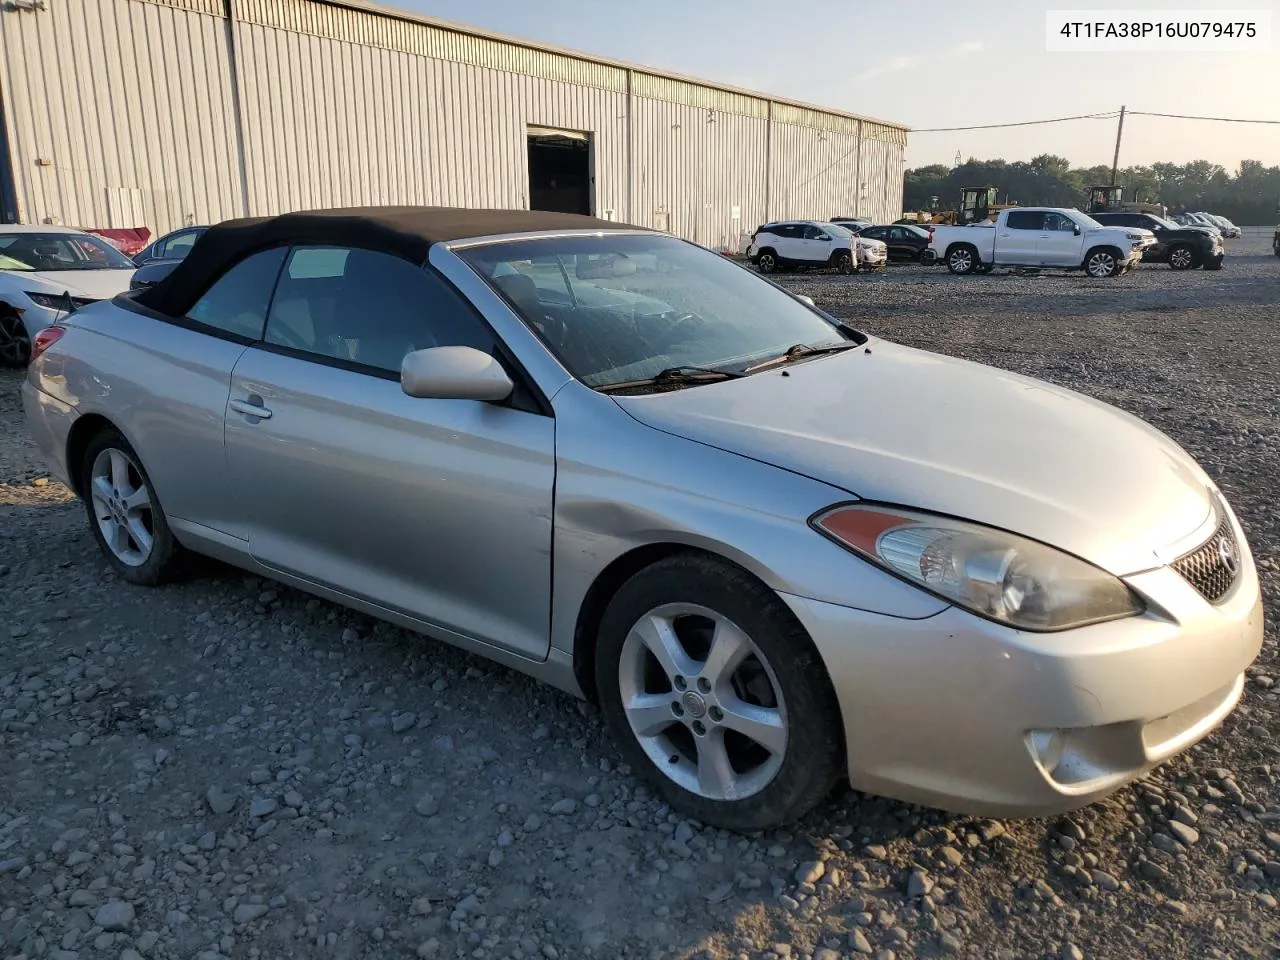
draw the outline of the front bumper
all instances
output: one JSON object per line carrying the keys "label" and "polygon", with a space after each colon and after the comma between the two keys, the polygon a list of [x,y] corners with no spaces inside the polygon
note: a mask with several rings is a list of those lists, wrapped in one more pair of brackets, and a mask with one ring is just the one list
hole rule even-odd
{"label": "front bumper", "polygon": [[1257,576],[1245,545],[1242,572],[1224,601],[1213,606],[1169,566],[1125,579],[1142,595],[1159,600],[1148,614],[1056,634],[1035,634],[1012,630],[953,607],[925,620],[904,620],[789,595],[783,597],[810,633],[830,673],[842,710],[850,785],[863,791],[964,814],[984,816],[1045,816],[1065,812],[1101,799],[1197,742],[1223,722],[1242,696],[1244,671],[1262,649],[1263,611]]}

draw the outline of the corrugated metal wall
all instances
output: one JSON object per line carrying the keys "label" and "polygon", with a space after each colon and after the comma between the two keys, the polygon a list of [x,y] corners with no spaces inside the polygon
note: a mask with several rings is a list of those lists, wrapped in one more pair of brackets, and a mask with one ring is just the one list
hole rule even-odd
{"label": "corrugated metal wall", "polygon": [[713,247],[737,247],[738,237],[770,218],[859,214],[890,220],[900,211],[905,131],[720,88],[400,18],[309,0],[48,0],[45,12],[0,12],[0,76],[21,218],[88,226],[148,226],[159,233],[187,223],[326,206],[395,203],[526,207],[528,203],[527,129],[531,124],[592,134],[595,211],[673,232]]}
{"label": "corrugated metal wall", "polygon": [[240,179],[224,20],[198,11],[220,7],[220,0],[170,0],[185,7],[132,0],[49,0],[46,12],[6,11],[0,15],[0,77],[20,214],[25,218],[86,226],[179,225],[239,211]]}

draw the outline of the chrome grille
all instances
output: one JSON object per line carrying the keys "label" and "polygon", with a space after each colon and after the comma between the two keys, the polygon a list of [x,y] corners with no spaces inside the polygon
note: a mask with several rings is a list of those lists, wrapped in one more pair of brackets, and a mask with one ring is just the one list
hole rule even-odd
{"label": "chrome grille", "polygon": [[1238,576],[1242,561],[1240,549],[1229,522],[1225,517],[1218,527],[1205,543],[1181,557],[1172,564],[1173,568],[1210,602],[1217,602],[1227,594]]}

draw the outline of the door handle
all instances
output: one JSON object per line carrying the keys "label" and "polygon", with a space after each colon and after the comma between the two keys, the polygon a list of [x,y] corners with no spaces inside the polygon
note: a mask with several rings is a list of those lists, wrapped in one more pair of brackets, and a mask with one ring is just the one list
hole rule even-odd
{"label": "door handle", "polygon": [[272,411],[261,404],[261,398],[255,395],[256,403],[249,400],[232,399],[229,403],[231,409],[246,416],[261,419],[269,419],[272,415]]}

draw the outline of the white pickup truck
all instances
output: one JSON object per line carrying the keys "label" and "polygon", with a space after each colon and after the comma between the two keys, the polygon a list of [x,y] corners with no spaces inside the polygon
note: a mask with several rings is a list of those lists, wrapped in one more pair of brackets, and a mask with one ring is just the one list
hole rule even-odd
{"label": "white pickup truck", "polygon": [[1092,277],[1112,277],[1124,272],[1140,261],[1143,251],[1157,241],[1150,230],[1121,227],[1106,227],[1076,209],[1026,207],[1005,209],[999,212],[994,222],[986,221],[965,226],[938,226],[931,230],[930,250],[956,274],[987,273],[997,267],[1042,268],[1086,271]]}

